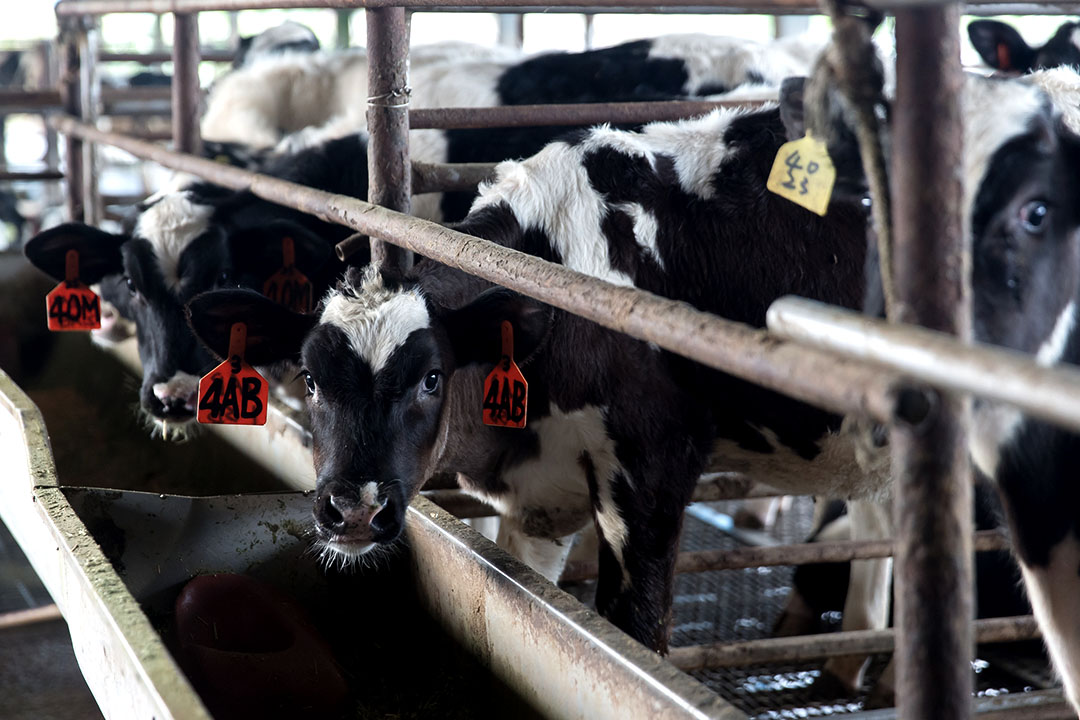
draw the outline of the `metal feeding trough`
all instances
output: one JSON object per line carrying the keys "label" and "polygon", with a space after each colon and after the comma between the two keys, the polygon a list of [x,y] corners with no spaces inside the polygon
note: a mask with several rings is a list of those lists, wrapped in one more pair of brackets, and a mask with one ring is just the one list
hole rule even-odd
{"label": "metal feeding trough", "polygon": [[[431,502],[419,497],[408,511],[405,543],[376,569],[346,574],[323,570],[309,550],[310,499],[304,491],[197,497],[64,486],[56,473],[50,440],[40,411],[8,376],[0,372],[0,455],[7,465],[0,487],[0,513],[67,619],[81,671],[105,715],[111,718],[207,718],[211,715],[174,659],[166,626],[179,587],[196,575],[220,572],[244,573],[290,590],[324,630],[349,681],[355,717],[381,716],[409,709],[439,717],[668,718],[745,718],[723,699],[621,633],[569,595],[555,587]],[[298,441],[289,452],[308,452],[303,447]]]}

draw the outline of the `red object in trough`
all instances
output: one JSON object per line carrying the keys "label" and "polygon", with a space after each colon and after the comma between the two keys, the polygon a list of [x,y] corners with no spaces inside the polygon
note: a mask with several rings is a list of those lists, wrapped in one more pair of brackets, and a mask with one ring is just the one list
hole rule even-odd
{"label": "red object in trough", "polygon": [[196,577],[185,586],[176,601],[176,623],[180,664],[216,718],[297,718],[334,717],[343,710],[348,694],[347,685],[327,643],[318,633],[296,600],[267,584],[242,574],[215,574]]}

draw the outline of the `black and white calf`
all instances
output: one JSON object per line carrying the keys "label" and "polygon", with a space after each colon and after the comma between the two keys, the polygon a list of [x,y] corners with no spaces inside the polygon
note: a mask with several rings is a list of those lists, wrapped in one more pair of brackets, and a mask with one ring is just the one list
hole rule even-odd
{"label": "black and white calf", "polygon": [[320,48],[318,38],[310,28],[294,21],[287,21],[277,26],[268,29],[254,36],[240,38],[233,62],[233,69],[239,68],[270,57],[287,53],[301,54],[317,52]]}
{"label": "black and white calf", "polygon": [[1049,40],[1039,48],[1028,44],[1013,26],[997,20],[975,20],[968,25],[968,33],[971,43],[987,66],[1001,71],[1023,73],[1062,66],[1080,67],[1080,23],[1073,21],[1063,23]]}
{"label": "black and white calf", "polygon": [[[631,634],[657,650],[666,647],[673,564],[684,509],[717,435],[746,458],[801,458],[803,487],[817,467],[830,479],[838,468],[856,469],[855,452],[836,435],[841,419],[692,363],[564,312],[558,311],[423,260],[407,278],[353,272],[307,325],[247,293],[212,293],[189,304],[194,330],[220,353],[227,323],[242,318],[284,357],[300,352],[307,372],[319,484],[315,515],[320,536],[330,553],[354,558],[400,533],[405,504],[427,476],[440,471],[459,471],[472,481],[468,491],[493,503],[501,512],[508,547],[551,577],[557,577],[572,535],[593,519],[600,535],[599,610]],[[773,156],[787,138],[776,107],[750,112],[720,111],[694,121],[649,125],[640,134],[599,127],[554,144],[526,161],[505,163],[459,229],[622,285],[637,286],[734,319],[762,326],[768,302],[785,293],[808,295],[852,308],[861,302],[865,216],[858,201],[837,204],[821,219],[764,190]],[[504,318],[515,325],[515,351],[529,384],[528,427],[521,431],[482,425],[482,380],[499,356],[499,325]],[[235,309],[233,316],[212,310],[223,304]],[[305,330],[290,336],[277,328]]]}
{"label": "black and white calf", "polygon": [[[86,283],[100,282],[101,295],[136,326],[143,377],[139,404],[157,432],[165,439],[184,437],[194,414],[195,394],[200,376],[212,367],[210,358],[190,332],[183,314],[183,304],[200,292],[220,287],[260,287],[283,264],[282,239],[289,236],[294,242],[297,268],[311,279],[318,298],[343,268],[333,256],[333,244],[350,234],[346,228],[262,200],[249,193],[230,191],[204,182],[181,180],[179,189],[163,192],[144,202],[130,232],[115,234],[73,222],[47,230],[28,242],[24,251],[33,264],[59,280],[64,276],[64,257],[69,248],[80,251],[80,277]],[[282,160],[266,168],[268,174],[335,192],[366,197],[366,147],[363,137],[350,136]]]}
{"label": "black and white calf", "polygon": [[[889,495],[888,471],[859,468],[852,445],[839,434],[840,419],[502,290],[485,291],[482,282],[423,260],[406,279],[355,271],[327,299],[321,317],[297,318],[249,293],[210,293],[189,304],[191,322],[201,337],[222,354],[230,322],[241,318],[262,335],[263,350],[283,357],[299,353],[307,370],[319,482],[314,516],[321,541],[329,553],[354,558],[398,536],[406,500],[437,470],[460,471],[472,480],[469,491],[494,503],[518,534],[526,557],[559,560],[561,539],[593,517],[600,537],[599,609],[633,636],[659,650],[665,646],[673,564],[682,512],[714,437],[724,440],[733,469],[764,468],[773,484],[792,491],[873,499]],[[835,196],[823,220],[765,192],[765,177],[785,133],[775,107],[751,112],[719,111],[696,121],[648,126],[641,134],[599,128],[551,145],[530,160],[501,165],[498,181],[484,191],[460,229],[623,285],[634,285],[758,326],[771,299],[791,292],[850,307],[861,304],[866,219],[856,197]],[[1033,352],[1044,363],[1080,359],[1080,340],[1073,328],[1080,273],[1078,198],[1080,77],[1067,70],[1019,81],[970,78],[965,91],[967,205],[974,245],[975,328],[979,339]],[[1076,436],[986,405],[977,407],[973,451],[977,464],[1003,488],[1029,594],[1072,699],[1076,699],[1080,588],[1080,550],[1072,477]],[[498,357],[498,323],[507,319],[515,325],[515,353],[531,386],[527,430],[494,429],[481,424],[482,379]],[[841,158],[851,149],[831,148]]]}

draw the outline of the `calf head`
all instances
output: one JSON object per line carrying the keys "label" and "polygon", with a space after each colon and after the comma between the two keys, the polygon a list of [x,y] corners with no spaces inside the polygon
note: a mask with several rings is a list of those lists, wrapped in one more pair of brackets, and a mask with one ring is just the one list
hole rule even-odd
{"label": "calf head", "polygon": [[[253,279],[268,266],[281,263],[281,235],[287,234],[296,238],[298,263],[323,263],[330,252],[326,247],[321,252],[307,248],[324,244],[303,229],[288,223],[278,222],[240,232],[228,230],[213,220],[215,205],[203,202],[187,191],[162,195],[145,205],[131,233],[115,234],[77,223],[64,224],[41,233],[26,244],[25,253],[33,264],[58,280],[63,280],[66,251],[79,250],[81,281],[99,284],[100,292],[113,311],[134,323],[143,371],[139,404],[153,431],[164,439],[184,439],[195,416],[197,386],[201,375],[212,367],[212,358],[193,337],[184,317],[184,304],[200,292],[237,284],[238,280],[260,287]],[[99,334],[107,339],[113,331],[116,317],[105,317]],[[234,252],[233,242],[243,252]]]}
{"label": "calf head", "polygon": [[1037,69],[1065,66],[1080,66],[1080,23],[1067,22],[1060,26],[1053,36],[1041,47],[1032,47],[1023,39],[1015,28],[1006,23],[993,20],[977,20],[969,24],[968,31],[970,41],[985,63],[990,67],[1005,72],[1027,73]]}
{"label": "calf head", "polygon": [[[262,362],[299,357],[308,391],[317,479],[314,519],[318,538],[326,558],[346,564],[378,546],[394,542],[403,530],[405,507],[440,464],[466,446],[473,455],[496,452],[488,434],[520,432],[482,426],[480,372],[469,372],[486,361],[488,370],[500,356],[500,324],[509,319],[515,330],[515,356],[524,364],[546,336],[551,320],[551,308],[503,289],[489,290],[461,309],[447,310],[430,301],[413,281],[390,277],[372,267],[350,270],[343,282],[325,298],[320,317],[297,315],[251,292],[222,290],[197,296],[188,306],[192,329],[217,355],[227,354],[229,327],[238,320],[247,323],[249,348]],[[462,403],[475,403],[474,413],[459,412]],[[455,464],[451,469],[464,472],[469,469]]]}

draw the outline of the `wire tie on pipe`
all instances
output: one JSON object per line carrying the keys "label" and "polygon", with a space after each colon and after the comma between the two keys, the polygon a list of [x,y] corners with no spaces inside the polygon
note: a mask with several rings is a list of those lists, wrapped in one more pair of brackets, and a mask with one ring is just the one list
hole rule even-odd
{"label": "wire tie on pipe", "polygon": [[412,89],[408,86],[404,86],[380,95],[369,96],[367,100],[368,107],[399,108],[408,107]]}

